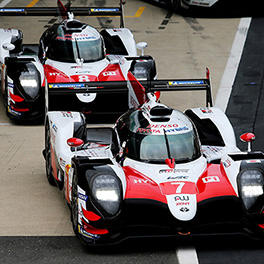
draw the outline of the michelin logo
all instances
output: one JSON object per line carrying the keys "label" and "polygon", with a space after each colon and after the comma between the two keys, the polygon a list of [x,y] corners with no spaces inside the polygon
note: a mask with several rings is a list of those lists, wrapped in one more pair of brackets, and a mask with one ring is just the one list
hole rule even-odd
{"label": "michelin logo", "polygon": [[82,200],[87,201],[88,200],[88,196],[84,194],[80,193],[78,193],[78,198]]}
{"label": "michelin logo", "polygon": [[169,85],[171,86],[175,86],[190,85],[203,85],[204,83],[204,81],[200,80],[198,81],[169,81]]}

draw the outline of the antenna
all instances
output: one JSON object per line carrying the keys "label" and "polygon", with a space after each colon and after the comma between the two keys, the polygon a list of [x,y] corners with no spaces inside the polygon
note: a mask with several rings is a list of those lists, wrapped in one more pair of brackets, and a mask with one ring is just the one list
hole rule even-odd
{"label": "antenna", "polygon": [[125,5],[126,1],[124,0],[120,0],[120,8],[121,12],[120,19],[120,28],[124,28],[124,10],[123,6]]}

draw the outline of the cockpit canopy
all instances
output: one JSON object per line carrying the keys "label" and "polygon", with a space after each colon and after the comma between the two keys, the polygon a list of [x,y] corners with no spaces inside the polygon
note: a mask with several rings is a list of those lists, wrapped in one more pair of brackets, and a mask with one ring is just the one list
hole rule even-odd
{"label": "cockpit canopy", "polygon": [[174,158],[176,163],[187,162],[197,159],[200,155],[200,151],[199,144],[195,131],[191,130],[180,134],[172,134],[168,135],[164,134],[159,135],[147,134],[145,135],[131,132],[131,134],[127,143],[127,154],[130,158],[141,161],[145,162],[156,163],[164,163],[167,158]]}
{"label": "cockpit canopy", "polygon": [[94,62],[103,59],[105,56],[104,47],[104,43],[101,36],[93,27],[87,26],[83,29],[76,32],[77,31],[66,30],[64,25],[59,25],[55,36],[51,38],[48,49],[47,54],[48,58],[56,61],[65,62],[75,63],[79,60],[83,60],[83,62]]}
{"label": "cockpit canopy", "polygon": [[[138,110],[129,115],[129,119],[125,116],[119,120],[117,125],[122,144],[122,135],[126,135],[126,154],[129,158],[140,161],[145,162],[161,164],[164,163],[167,158],[174,158],[176,163],[180,163],[192,161],[200,157],[201,155],[199,139],[196,130],[189,118],[179,111],[173,110],[169,118],[168,116],[169,121],[162,122],[156,121],[152,121],[148,118],[139,110]],[[122,125],[122,121],[125,121],[126,125]],[[127,126],[127,132],[123,131]]]}

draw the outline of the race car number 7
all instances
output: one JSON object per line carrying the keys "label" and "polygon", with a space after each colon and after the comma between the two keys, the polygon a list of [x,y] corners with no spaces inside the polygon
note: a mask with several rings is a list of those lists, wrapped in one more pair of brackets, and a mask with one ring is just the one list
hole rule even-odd
{"label": "race car number 7", "polygon": [[196,191],[196,186],[194,182],[180,181],[175,181],[171,182],[164,182],[160,184],[160,186],[162,194],[166,195],[179,194],[183,194],[181,193],[188,194],[194,194],[198,191]]}
{"label": "race car number 7", "polygon": [[171,184],[175,185],[179,185],[178,186],[176,190],[176,193],[179,194],[182,192],[182,189],[185,184],[185,182],[172,182]]}

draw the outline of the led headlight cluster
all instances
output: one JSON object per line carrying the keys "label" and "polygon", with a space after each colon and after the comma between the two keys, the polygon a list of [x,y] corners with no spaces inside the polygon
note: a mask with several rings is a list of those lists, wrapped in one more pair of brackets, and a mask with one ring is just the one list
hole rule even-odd
{"label": "led headlight cluster", "polygon": [[28,94],[31,98],[35,98],[38,94],[39,90],[39,84],[38,86],[39,81],[39,78],[38,73],[34,65],[30,64],[27,64],[27,71],[25,71],[21,72],[21,74],[19,78],[20,83],[24,90],[26,94]]}
{"label": "led headlight cluster", "polygon": [[121,198],[121,194],[120,185],[118,179],[114,175],[100,174],[99,175],[95,177],[91,183],[92,187],[91,185],[92,194],[97,203],[108,213],[112,215],[116,214],[118,212],[120,205]]}
{"label": "led headlight cluster", "polygon": [[136,79],[141,80],[147,80],[148,78],[148,72],[146,68],[144,67],[135,67],[133,71],[133,73],[136,78]]}
{"label": "led headlight cluster", "polygon": [[256,201],[259,196],[263,195],[264,191],[263,192],[264,180],[263,174],[259,170],[255,169],[250,169],[242,172],[240,176],[240,190],[242,198],[243,201],[246,208],[249,209],[254,205]]}

